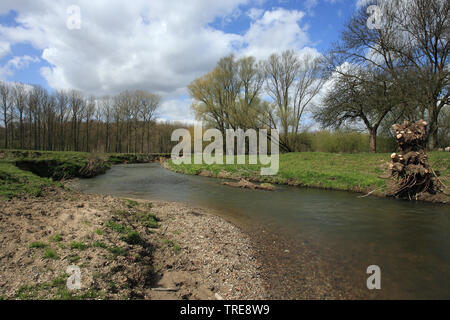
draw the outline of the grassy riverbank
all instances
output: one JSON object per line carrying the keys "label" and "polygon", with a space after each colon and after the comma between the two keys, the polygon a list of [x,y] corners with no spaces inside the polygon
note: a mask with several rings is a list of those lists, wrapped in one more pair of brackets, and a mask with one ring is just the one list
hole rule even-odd
{"label": "grassy riverbank", "polygon": [[60,186],[59,181],[74,178],[88,178],[104,173],[110,168],[112,164],[127,163],[143,163],[157,160],[165,154],[95,154],[80,152],[62,152],[40,151],[14,150],[0,150],[0,198],[10,198],[24,195],[37,196],[41,195],[44,189],[51,186]]}
{"label": "grassy riverbank", "polygon": [[[261,165],[226,165],[187,164],[175,165],[171,160],[166,164],[169,169],[187,174],[213,176],[211,177],[238,179],[243,178],[253,181],[263,182],[329,189],[362,192],[366,192],[378,189],[382,193],[387,187],[385,177],[389,175],[390,154],[385,153],[373,154],[366,153],[352,154],[324,153],[320,152],[304,152],[296,153],[280,154],[279,174],[272,176],[260,176]],[[450,187],[450,153],[442,152],[429,152],[429,158],[434,170],[440,174],[442,181]]]}

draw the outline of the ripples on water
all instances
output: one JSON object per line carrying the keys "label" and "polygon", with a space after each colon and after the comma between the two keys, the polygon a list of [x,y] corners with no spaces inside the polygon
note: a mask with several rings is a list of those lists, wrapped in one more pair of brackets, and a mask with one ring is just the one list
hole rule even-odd
{"label": "ripples on water", "polygon": [[[280,187],[274,192],[239,189],[223,186],[218,179],[178,174],[164,169],[157,164],[115,165],[107,174],[79,182],[83,191],[109,194],[119,196],[182,202],[211,209],[255,236],[267,258],[276,290],[291,290],[278,297],[307,298],[313,297],[410,298],[450,298],[450,211],[448,205],[411,202],[372,197],[360,198],[354,193],[285,187]],[[382,289],[370,292],[366,287],[366,267],[373,264],[379,265],[382,273]],[[323,288],[320,292],[311,286],[312,281]]]}

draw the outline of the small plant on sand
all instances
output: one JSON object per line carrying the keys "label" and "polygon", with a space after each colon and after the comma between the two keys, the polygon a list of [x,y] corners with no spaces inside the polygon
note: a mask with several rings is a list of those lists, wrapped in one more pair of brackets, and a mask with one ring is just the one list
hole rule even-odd
{"label": "small plant on sand", "polygon": [[126,217],[130,215],[130,212],[127,210],[117,209],[113,209],[111,213],[112,213],[113,216]]}
{"label": "small plant on sand", "polygon": [[121,240],[126,242],[126,243],[134,245],[135,244],[139,244],[142,242],[142,238],[140,237],[139,233],[135,231],[130,231],[132,232],[127,233],[127,235],[120,238]]}
{"label": "small plant on sand", "polygon": [[153,205],[150,201],[149,203],[145,203],[144,206],[145,207],[149,209],[152,209],[153,207]]}
{"label": "small plant on sand", "polygon": [[147,227],[150,228],[158,228],[159,226],[159,219],[154,215],[150,213],[141,211],[139,212],[137,212],[136,215],[137,219]]}
{"label": "small plant on sand", "polygon": [[138,206],[140,204],[137,201],[128,199],[123,199],[123,203],[129,208],[133,208]]}
{"label": "small plant on sand", "polygon": [[107,247],[108,246],[104,243],[99,241],[95,241],[93,244],[94,247],[102,248],[106,249]]}
{"label": "small plant on sand", "polygon": [[98,228],[95,230],[95,233],[98,235],[103,235],[103,230],[102,230]]}
{"label": "small plant on sand", "polygon": [[108,248],[108,252],[109,251],[115,256],[124,256],[128,253],[127,252],[125,249],[115,246],[113,247]]}
{"label": "small plant on sand", "polygon": [[56,259],[54,260],[58,259],[58,256],[54,250],[50,249],[46,249],[44,253],[44,254],[43,258],[46,259]]}
{"label": "small plant on sand", "polygon": [[71,263],[75,263],[80,260],[80,257],[77,255],[73,256],[70,256],[68,259],[69,262]]}
{"label": "small plant on sand", "polygon": [[87,245],[81,242],[77,242],[73,241],[75,242],[71,242],[70,247],[71,249],[84,250],[88,247]]}
{"label": "small plant on sand", "polygon": [[37,242],[32,242],[29,247],[32,248],[43,248],[47,247],[47,244],[44,243],[39,241],[35,241]]}
{"label": "small plant on sand", "polygon": [[115,222],[113,221],[109,221],[104,225],[108,228],[116,232],[121,233],[126,233],[131,231],[130,229],[123,225]]}
{"label": "small plant on sand", "polygon": [[172,248],[175,253],[178,253],[181,249],[181,247],[173,241],[169,239],[163,239],[163,243],[164,243],[170,247],[171,248]]}
{"label": "small plant on sand", "polygon": [[50,236],[50,241],[55,242],[61,242],[63,239],[61,235],[60,234],[57,234],[53,235],[51,238]]}

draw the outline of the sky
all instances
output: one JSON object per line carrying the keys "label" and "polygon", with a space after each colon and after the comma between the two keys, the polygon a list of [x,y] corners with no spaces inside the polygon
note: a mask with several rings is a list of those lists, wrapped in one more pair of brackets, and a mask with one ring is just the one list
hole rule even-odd
{"label": "sky", "polygon": [[160,94],[164,99],[159,113],[162,120],[193,122],[194,116],[190,110],[191,100],[187,92],[187,85],[196,78],[212,70],[219,59],[231,53],[238,57],[252,55],[261,60],[276,52],[292,49],[301,53],[324,54],[337,39],[346,21],[364,0],[131,0],[61,0],[0,0],[0,80],[40,85],[50,90],[63,89],[73,89],[98,96],[117,94],[122,91],[140,89]]}

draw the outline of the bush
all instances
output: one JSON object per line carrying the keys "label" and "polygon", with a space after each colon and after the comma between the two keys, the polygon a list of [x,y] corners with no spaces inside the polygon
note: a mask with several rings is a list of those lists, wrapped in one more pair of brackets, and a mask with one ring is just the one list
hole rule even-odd
{"label": "bush", "polygon": [[[347,131],[343,130],[333,131],[321,130],[323,131],[308,132],[304,131],[290,138],[294,145],[294,152],[317,152],[340,153],[360,153],[369,152],[369,134],[355,131]],[[395,140],[391,137],[377,136],[377,152],[382,153],[389,153],[396,150],[396,145]]]}

